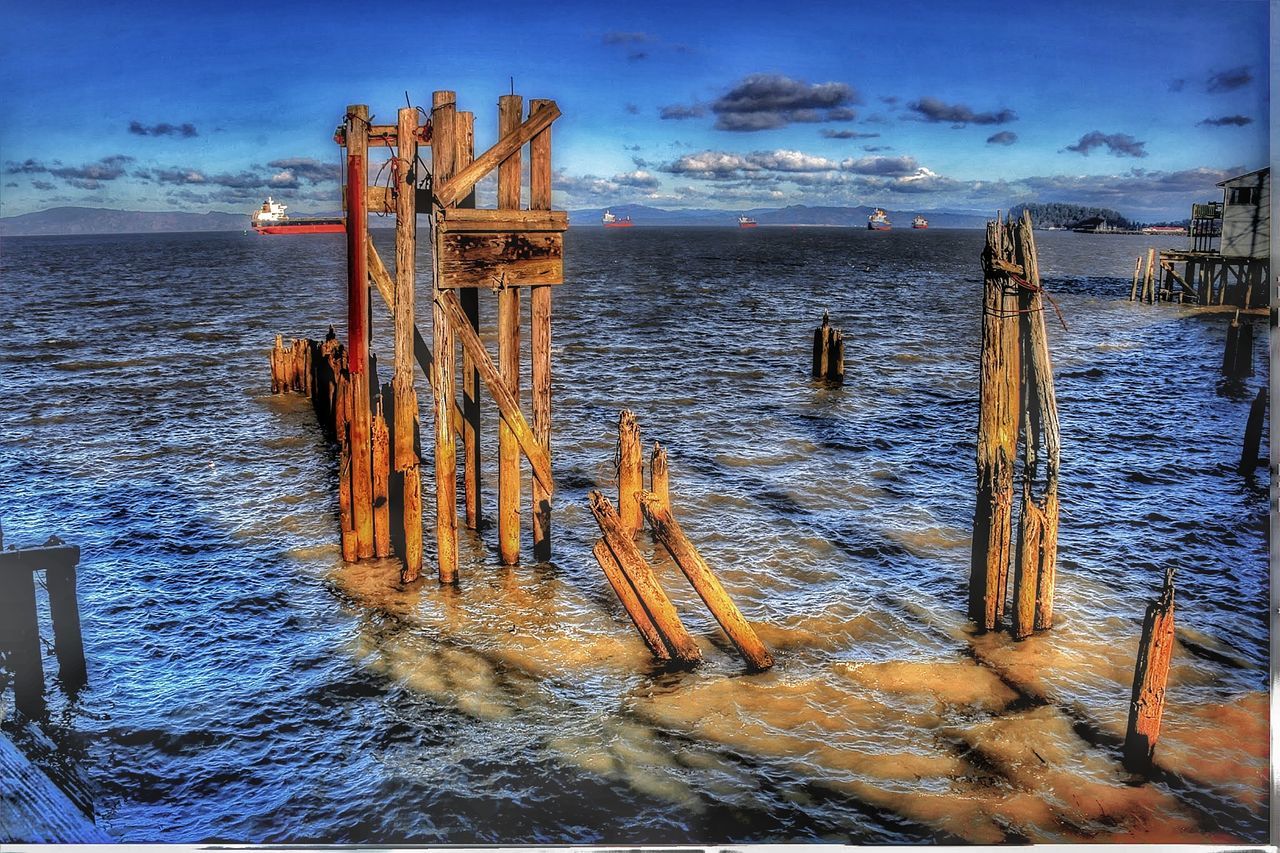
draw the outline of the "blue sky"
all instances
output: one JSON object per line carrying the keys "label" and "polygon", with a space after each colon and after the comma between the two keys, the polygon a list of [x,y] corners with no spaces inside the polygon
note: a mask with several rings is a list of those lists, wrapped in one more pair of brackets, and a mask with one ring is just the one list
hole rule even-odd
{"label": "blue sky", "polygon": [[1217,198],[1216,180],[1267,164],[1269,118],[1268,5],[1262,0],[1210,2],[896,2],[677,4],[627,2],[483,4],[289,2],[37,3],[0,0],[0,84],[7,120],[0,128],[0,216],[69,204],[128,209],[248,212],[270,192],[298,211],[337,209],[339,155],[331,137],[348,103],[368,103],[377,121],[391,122],[407,91],[415,104],[428,105],[434,88],[456,90],[460,108],[475,111],[477,144],[482,150],[495,140],[496,100],[511,84],[527,98],[553,97],[564,114],[554,127],[556,206],[570,209],[628,203],[738,210],[794,204],[878,205],[893,209],[998,209],[1025,200],[1109,205],[1136,219],[1183,218],[1191,201]]}

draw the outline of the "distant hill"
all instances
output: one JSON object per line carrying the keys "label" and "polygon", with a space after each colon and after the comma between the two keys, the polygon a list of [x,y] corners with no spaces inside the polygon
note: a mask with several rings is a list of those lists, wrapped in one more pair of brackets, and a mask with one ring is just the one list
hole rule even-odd
{"label": "distant hill", "polygon": [[139,233],[185,231],[217,231],[242,230],[248,227],[248,215],[216,212],[202,213],[178,212],[150,212],[81,207],[58,207],[42,211],[10,217],[0,217],[0,236],[25,236],[114,233]]}
{"label": "distant hill", "polygon": [[1131,229],[1136,225],[1113,209],[1053,202],[1017,205],[1010,210],[1010,216],[1016,219],[1021,218],[1023,211],[1031,211],[1033,225],[1039,229],[1052,226],[1066,228],[1089,219],[1101,219],[1110,227],[1123,230]]}
{"label": "distant hill", "polygon": [[[694,225],[736,227],[738,214],[745,214],[755,219],[760,225],[865,227],[869,216],[875,208],[868,206],[848,207],[793,205],[782,208],[758,208],[742,210],[692,209],[670,210],[636,204],[625,204],[601,208],[580,209],[569,211],[570,226],[600,226],[602,213],[607,209],[620,218],[630,216],[636,225]],[[890,219],[897,227],[909,228],[914,215],[923,215],[933,228],[982,228],[992,215],[968,211],[910,210],[887,210]]]}

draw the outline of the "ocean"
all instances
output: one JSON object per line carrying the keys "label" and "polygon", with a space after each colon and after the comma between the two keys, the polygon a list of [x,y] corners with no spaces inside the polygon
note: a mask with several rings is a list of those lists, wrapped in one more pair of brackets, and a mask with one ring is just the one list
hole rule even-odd
{"label": "ocean", "polygon": [[[1038,232],[1041,272],[1067,326],[1047,318],[1062,428],[1061,527],[1054,630],[1016,644],[1005,634],[976,635],[964,617],[974,503],[982,231],[737,228],[573,228],[565,235],[566,283],[554,291],[553,560],[534,564],[526,511],[522,566],[498,566],[495,527],[461,534],[460,585],[398,584],[395,560],[343,565],[338,547],[336,458],[304,397],[271,394],[267,355],[275,336],[321,338],[332,323],[345,335],[345,243],[340,235],[276,237],[223,233],[6,238],[0,252],[0,517],[6,545],[37,545],[53,534],[82,549],[78,587],[90,684],[71,700],[52,690],[46,729],[84,779],[101,829],[123,842],[541,843],[545,844],[1048,842],[1158,840],[1259,843],[1267,839],[1268,491],[1266,467],[1249,477],[1235,472],[1250,400],[1267,382],[1267,327],[1256,318],[1255,376],[1236,384],[1220,377],[1227,314],[1126,301],[1134,257],[1175,239]],[[645,440],[668,447],[674,514],[778,660],[772,671],[750,675],[676,567],[645,533],[639,540],[705,655],[692,671],[667,671],[652,662],[590,553],[598,532],[586,503],[590,488],[616,494],[615,429],[621,408],[635,411]],[[1176,567],[1178,636],[1155,778],[1136,779],[1119,764],[1141,620],[1169,565]],[[812,333],[826,310],[846,335],[845,385],[831,388],[809,378]],[[484,516],[496,517],[496,411],[486,399]],[[390,320],[375,297],[374,347],[390,380]],[[428,570],[435,556],[429,444],[423,472]],[[484,337],[493,346],[494,298],[481,294]],[[420,281],[419,323],[429,341],[430,306]],[[383,258],[394,258],[392,231],[373,231]],[[429,436],[427,381],[417,376]]]}

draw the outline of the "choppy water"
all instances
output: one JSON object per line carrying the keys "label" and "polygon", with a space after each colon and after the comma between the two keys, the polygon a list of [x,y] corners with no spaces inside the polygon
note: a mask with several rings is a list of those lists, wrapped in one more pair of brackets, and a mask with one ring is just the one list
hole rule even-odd
{"label": "choppy water", "polygon": [[[1249,479],[1234,472],[1250,398],[1265,381],[1266,326],[1258,320],[1255,377],[1240,387],[1219,380],[1225,315],[1127,303],[1128,273],[1149,239],[1041,233],[1041,268],[1070,326],[1049,325],[1063,429],[1057,628],[1023,643],[971,633],[963,617],[973,507],[981,231],[731,230],[570,230],[566,239],[568,283],[555,294],[555,558],[549,565],[497,566],[493,529],[463,537],[461,586],[398,586],[392,561],[343,566],[337,548],[335,458],[301,397],[270,395],[266,353],[275,334],[317,337],[343,318],[343,239],[220,234],[8,239],[0,255],[0,513],[7,544],[36,544],[53,532],[82,547],[81,598],[91,685],[73,703],[55,702],[49,724],[87,777],[101,826],[122,841],[532,842],[1257,840],[1266,838],[1267,721],[1267,489],[1265,468]],[[707,660],[691,673],[654,667],[589,553],[596,531],[584,494],[613,487],[614,428],[622,406],[636,410],[645,439],[669,446],[675,513],[779,660],[773,671],[750,676],[666,556],[652,556]],[[1168,564],[1177,566],[1179,637],[1156,781],[1139,783],[1117,763],[1142,615]],[[825,308],[846,332],[846,386],[820,388],[807,377],[811,334]],[[391,356],[383,321],[376,351]],[[390,231],[374,237],[390,259]]]}

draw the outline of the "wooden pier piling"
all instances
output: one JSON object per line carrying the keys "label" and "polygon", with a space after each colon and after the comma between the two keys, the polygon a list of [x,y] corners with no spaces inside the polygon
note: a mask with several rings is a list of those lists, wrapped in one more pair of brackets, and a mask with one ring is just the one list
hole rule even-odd
{"label": "wooden pier piling", "polygon": [[398,521],[404,544],[402,559],[401,580],[406,583],[416,580],[420,574],[423,560],[422,539],[421,463],[418,448],[420,428],[420,409],[414,381],[417,223],[415,178],[418,157],[416,109],[405,107],[398,110],[396,164],[399,191],[396,195],[396,229],[395,274],[392,305],[394,337],[392,393],[393,401],[393,431],[392,468],[397,472],[401,491],[401,515]]}
{"label": "wooden pier piling", "polygon": [[1138,286],[1142,268],[1142,258],[1140,254],[1135,263],[1131,289],[1129,297],[1129,301],[1135,301],[1137,297]]}
{"label": "wooden pier piling", "polygon": [[618,467],[618,512],[622,527],[633,538],[643,526],[643,517],[639,499],[643,490],[643,471],[642,450],[639,426],[633,412],[624,409],[619,416],[617,453]]}
{"label": "wooden pier piling", "polygon": [[671,656],[661,633],[654,624],[623,569],[608,547],[604,539],[598,539],[593,547],[593,553],[605,576],[653,656],[663,661],[670,660]]}
{"label": "wooden pier piling", "polygon": [[[439,583],[445,584],[457,583],[458,578],[456,471],[457,459],[455,435],[451,419],[455,401],[455,342],[450,316],[436,300],[433,304],[433,344],[434,366],[432,380],[434,411],[436,514],[436,534]],[[446,183],[455,173],[456,95],[450,91],[437,91],[433,93],[432,126],[433,179]]]}
{"label": "wooden pier piling", "polygon": [[[481,380],[479,371],[469,351],[463,346],[462,357],[462,400],[463,438],[464,524],[468,529],[479,530],[482,521],[481,494],[483,480],[481,460]],[[455,167],[460,170],[474,162],[474,113],[467,111],[455,111]],[[480,291],[476,288],[462,288],[458,294],[468,325],[478,334],[480,326]],[[459,209],[474,209],[476,205],[475,194],[473,190],[456,203]]]}
{"label": "wooden pier piling", "polygon": [[843,332],[831,326],[828,312],[824,311],[821,325],[814,331],[812,376],[817,379],[823,379],[834,384],[843,384],[844,372],[844,355]]}
{"label": "wooden pier piling", "polygon": [[[530,289],[530,336],[531,384],[534,434],[547,455],[551,456],[552,287],[548,285],[532,285]],[[552,150],[551,130],[549,126],[533,137],[530,143],[530,210],[551,210]],[[551,554],[551,493],[535,480],[532,484],[532,527],[534,560],[549,561]],[[536,99],[530,101],[530,114],[554,105],[552,101]]]}
{"label": "wooden pier piling", "polygon": [[1223,376],[1233,379],[1242,379],[1253,375],[1253,327],[1249,321],[1241,322],[1240,313],[1238,310],[1227,328],[1222,369]]}
{"label": "wooden pier piling", "polygon": [[1018,287],[1008,270],[1016,267],[1012,227],[998,221],[988,223],[986,247],[983,254],[984,286],[977,466],[978,481],[969,584],[969,615],[983,630],[993,630],[1003,623],[1011,551],[1014,462],[1016,454],[1020,416],[1020,333]]}
{"label": "wooden pier piling", "polygon": [[650,461],[650,493],[663,505],[670,508],[669,481],[669,472],[667,452],[659,443],[655,442],[652,449]]}
{"label": "wooden pier piling", "polygon": [[1239,473],[1246,475],[1252,474],[1260,462],[1261,442],[1268,399],[1268,388],[1262,387],[1258,392],[1251,404],[1245,431],[1241,457],[1238,468]]}
{"label": "wooden pier piling", "polygon": [[[511,429],[503,422],[499,425],[498,524],[499,558],[503,564],[512,565],[519,562],[520,548],[520,511],[521,495],[519,446]],[[495,283],[498,288],[498,365],[502,380],[509,392],[518,400],[520,396],[520,324],[521,298],[519,288],[501,280]],[[521,182],[521,154],[518,148],[499,163],[497,170],[499,210],[520,208]],[[523,97],[516,95],[504,95],[499,98],[498,126],[500,136],[510,136],[522,125]]]}
{"label": "wooden pier piling", "polygon": [[822,378],[826,376],[829,353],[829,332],[830,326],[829,313],[824,311],[821,325],[814,330],[813,353],[813,361],[812,374],[813,378]]}
{"label": "wooden pier piling", "polygon": [[1149,770],[1160,730],[1174,641],[1174,597],[1173,568],[1166,569],[1163,589],[1158,600],[1148,605],[1144,619],[1142,634],[1138,649],[1123,755],[1125,766],[1138,773]]}

